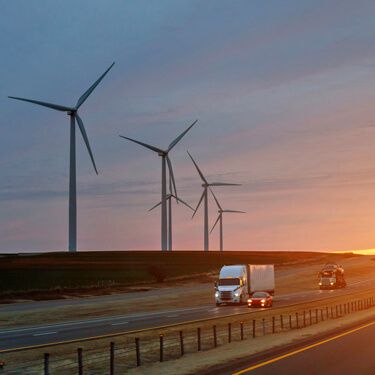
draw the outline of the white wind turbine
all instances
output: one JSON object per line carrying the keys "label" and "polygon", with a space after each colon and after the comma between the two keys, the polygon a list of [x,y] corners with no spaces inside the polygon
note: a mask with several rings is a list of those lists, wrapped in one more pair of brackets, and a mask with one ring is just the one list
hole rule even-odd
{"label": "white wind turbine", "polygon": [[91,159],[96,175],[98,173],[87,135],[83,122],[78,114],[78,110],[94,90],[109,71],[113,67],[114,63],[112,63],[108,69],[99,77],[89,89],[85,91],[79,99],[74,107],[69,107],[61,105],[29,99],[18,97],[9,96],[9,98],[27,102],[49,108],[55,110],[67,113],[70,117],[70,165],[69,188],[69,251],[75,252],[77,248],[77,219],[76,188],[76,139],[75,132],[77,123]]}
{"label": "white wind turbine", "polygon": [[234,210],[222,209],[222,208],[212,189],[210,189],[218,208],[218,215],[217,219],[214,224],[210,232],[211,234],[218,222],[220,222],[220,251],[223,251],[223,213],[246,213],[243,211]]}
{"label": "white wind turbine", "polygon": [[166,177],[166,162],[168,165],[169,172],[173,185],[176,197],[177,195],[176,190],[176,186],[173,171],[172,165],[168,155],[169,153],[191,128],[196,124],[198,120],[195,120],[190,126],[175,139],[171,142],[166,150],[161,149],[156,147],[136,140],[131,138],[120,135],[120,137],[128,140],[132,142],[136,143],[157,153],[162,159],[161,192],[161,247],[162,251],[167,251],[167,200]]}
{"label": "white wind turbine", "polygon": [[240,186],[240,184],[230,183],[215,182],[209,183],[199,168],[197,164],[189,152],[188,153],[199,174],[202,181],[203,192],[195,210],[193,216],[195,215],[203,199],[204,201],[204,251],[209,251],[209,233],[208,212],[208,191],[209,187],[216,186]]}

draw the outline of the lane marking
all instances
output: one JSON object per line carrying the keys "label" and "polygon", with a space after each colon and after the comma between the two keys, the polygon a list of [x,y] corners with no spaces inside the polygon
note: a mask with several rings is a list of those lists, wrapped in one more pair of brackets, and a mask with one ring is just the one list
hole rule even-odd
{"label": "lane marking", "polygon": [[175,318],[179,316],[180,315],[167,315],[166,318]]}
{"label": "lane marking", "polygon": [[120,325],[124,325],[130,323],[127,321],[123,322],[113,323],[110,325],[115,326]]}
{"label": "lane marking", "polygon": [[205,310],[207,307],[195,307],[191,308],[188,308],[172,310],[168,310],[157,312],[151,312],[132,314],[117,316],[98,318],[97,319],[79,320],[71,321],[63,323],[54,323],[41,326],[37,326],[21,328],[5,329],[0,331],[0,335],[13,334],[19,332],[23,332],[42,329],[55,328],[59,328],[69,326],[84,324],[104,323],[108,321],[127,318],[127,319],[138,320],[159,315],[163,317],[164,314],[176,312],[181,313],[190,313],[193,311]]}
{"label": "lane marking", "polygon": [[55,334],[59,333],[56,331],[52,331],[54,332],[50,332],[36,333],[32,335],[34,336],[39,336],[48,335]]}
{"label": "lane marking", "polygon": [[351,330],[345,332],[340,334],[318,342],[304,347],[288,353],[266,361],[260,363],[249,367],[238,372],[233,373],[232,375],[241,375],[267,365],[281,360],[316,347],[345,336],[371,326],[375,324],[375,320],[374,322],[369,323]]}

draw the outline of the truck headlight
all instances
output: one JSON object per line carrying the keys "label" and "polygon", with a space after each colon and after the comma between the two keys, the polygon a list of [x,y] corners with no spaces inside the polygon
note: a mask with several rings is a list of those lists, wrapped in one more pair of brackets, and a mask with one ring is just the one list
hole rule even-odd
{"label": "truck headlight", "polygon": [[239,297],[240,296],[240,292],[238,291],[237,291],[234,293],[235,297]]}
{"label": "truck headlight", "polygon": [[220,295],[219,291],[216,291],[215,293],[215,297],[218,298],[220,297]]}
{"label": "truck headlight", "polygon": [[319,285],[322,285],[322,282],[319,282]]}
{"label": "truck headlight", "polygon": [[330,285],[334,285],[334,283],[332,282],[330,282]]}

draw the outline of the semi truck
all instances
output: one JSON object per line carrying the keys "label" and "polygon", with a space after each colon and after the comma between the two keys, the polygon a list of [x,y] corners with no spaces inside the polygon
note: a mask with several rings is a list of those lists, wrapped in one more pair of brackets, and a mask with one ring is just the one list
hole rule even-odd
{"label": "semi truck", "polygon": [[318,284],[320,289],[331,289],[342,288],[346,287],[346,282],[344,276],[344,271],[343,267],[335,263],[326,263],[318,273]]}
{"label": "semi truck", "polygon": [[264,291],[274,295],[275,286],[274,265],[260,265],[242,264],[240,265],[226,265],[221,268],[219,276],[219,280],[215,283],[215,301],[217,307],[224,303],[245,304],[254,292]]}

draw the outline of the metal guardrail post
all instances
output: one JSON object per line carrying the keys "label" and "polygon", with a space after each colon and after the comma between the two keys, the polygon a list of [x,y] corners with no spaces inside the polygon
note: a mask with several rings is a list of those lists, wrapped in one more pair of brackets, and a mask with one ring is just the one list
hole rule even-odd
{"label": "metal guardrail post", "polygon": [[306,327],[306,313],[304,309],[303,314],[303,327]]}
{"label": "metal guardrail post", "polygon": [[244,338],[244,331],[243,326],[244,324],[242,320],[240,323],[240,340],[242,341]]}
{"label": "metal guardrail post", "polygon": [[299,327],[299,316],[298,312],[295,313],[296,319],[296,329],[300,328]]}
{"label": "metal guardrail post", "polygon": [[284,327],[283,316],[281,313],[280,318],[280,324],[282,330]]}
{"label": "metal guardrail post", "polygon": [[115,369],[114,371],[115,355],[115,344],[116,343],[112,342],[110,344],[110,375],[114,375]]}
{"label": "metal guardrail post", "polygon": [[197,350],[200,351],[201,349],[201,329],[199,326],[197,329]]}
{"label": "metal guardrail post", "polygon": [[266,331],[265,318],[262,318],[262,332],[264,336],[266,333]]}
{"label": "metal guardrail post", "polygon": [[309,313],[309,325],[312,325],[312,312],[310,308]]}
{"label": "metal guardrail post", "polygon": [[184,344],[183,335],[183,331],[179,331],[180,347],[180,355],[183,356],[184,354]]}
{"label": "metal guardrail post", "polygon": [[213,332],[214,348],[218,347],[217,346],[217,338],[216,325],[213,325]]}
{"label": "metal guardrail post", "polygon": [[228,343],[231,343],[231,323],[228,323]]}
{"label": "metal guardrail post", "polygon": [[272,316],[272,333],[275,333],[275,318],[276,317]]}
{"label": "metal guardrail post", "polygon": [[135,338],[136,354],[136,363],[137,367],[141,366],[141,362],[140,349],[140,340],[139,338]]}
{"label": "metal guardrail post", "polygon": [[160,359],[159,357],[160,362],[163,362],[164,358],[164,344],[163,346],[164,342],[164,336],[163,334],[159,334],[159,341],[160,355]]}
{"label": "metal guardrail post", "polygon": [[44,375],[49,375],[49,360],[50,354],[48,353],[44,353]]}
{"label": "metal guardrail post", "polygon": [[79,375],[83,375],[83,363],[82,348],[78,348],[77,350],[78,358],[78,373]]}
{"label": "metal guardrail post", "polygon": [[256,322],[255,318],[252,322],[252,337],[255,338],[256,336]]}

